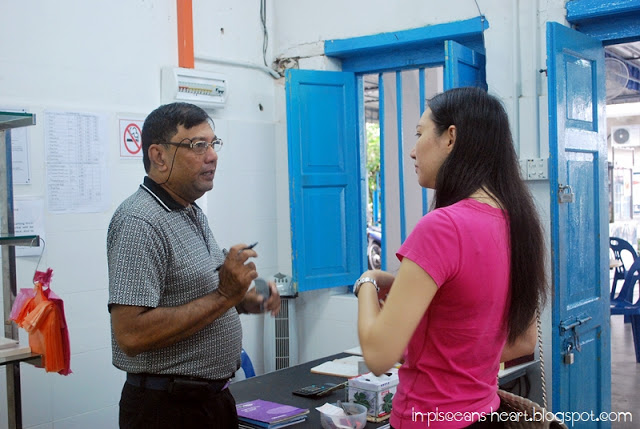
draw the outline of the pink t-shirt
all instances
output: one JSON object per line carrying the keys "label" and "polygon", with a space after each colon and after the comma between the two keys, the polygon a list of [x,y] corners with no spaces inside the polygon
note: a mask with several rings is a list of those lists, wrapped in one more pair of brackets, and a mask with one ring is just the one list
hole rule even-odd
{"label": "pink t-shirt", "polygon": [[497,376],[499,369],[501,352],[506,342],[506,312],[508,308],[510,253],[508,222],[501,210],[471,199],[466,199],[450,206],[432,211],[422,218],[397,253],[398,259],[408,258],[424,269],[436,282],[438,290],[412,337],[405,353],[405,361],[399,371],[400,384],[393,400],[391,423],[395,429],[418,428],[463,428],[478,420],[480,413],[489,413],[498,409],[500,401],[497,395]]}

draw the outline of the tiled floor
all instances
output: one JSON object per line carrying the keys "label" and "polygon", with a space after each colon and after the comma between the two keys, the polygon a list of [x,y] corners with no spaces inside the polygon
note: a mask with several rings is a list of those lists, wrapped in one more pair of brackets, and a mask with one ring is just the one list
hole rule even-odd
{"label": "tiled floor", "polygon": [[611,321],[611,351],[612,411],[627,412],[633,412],[633,422],[621,423],[612,423],[612,429],[640,428],[640,363],[636,363],[631,325],[623,323],[623,316],[612,316]]}

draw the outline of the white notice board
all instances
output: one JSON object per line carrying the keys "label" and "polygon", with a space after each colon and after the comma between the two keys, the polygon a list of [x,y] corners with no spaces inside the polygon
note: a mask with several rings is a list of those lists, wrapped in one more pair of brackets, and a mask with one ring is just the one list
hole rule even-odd
{"label": "white notice board", "polygon": [[50,213],[85,213],[106,211],[109,207],[107,164],[107,115],[89,113],[60,111],[45,111],[45,142],[46,164],[47,208]]}

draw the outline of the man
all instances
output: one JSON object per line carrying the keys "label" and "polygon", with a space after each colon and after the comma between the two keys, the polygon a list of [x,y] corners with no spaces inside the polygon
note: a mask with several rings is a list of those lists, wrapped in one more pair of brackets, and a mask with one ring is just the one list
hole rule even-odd
{"label": "man", "polygon": [[109,310],[111,314],[113,364],[127,373],[127,380],[122,391],[119,420],[121,428],[232,428],[238,425],[234,399],[227,388],[229,381],[241,364],[242,332],[238,313],[259,313],[265,310],[275,315],[280,309],[280,299],[274,283],[269,283],[270,295],[268,299],[247,288],[258,275],[254,263],[248,260],[258,255],[251,247],[241,243],[231,247],[228,253],[219,248],[208,225],[206,216],[194,201],[212,189],[221,141],[215,134],[213,121],[202,108],[186,103],[174,103],[159,107],[146,118],[142,132],[143,162],[147,176],[138,190],[121,204],[114,214],[108,230],[107,247],[109,271]]}

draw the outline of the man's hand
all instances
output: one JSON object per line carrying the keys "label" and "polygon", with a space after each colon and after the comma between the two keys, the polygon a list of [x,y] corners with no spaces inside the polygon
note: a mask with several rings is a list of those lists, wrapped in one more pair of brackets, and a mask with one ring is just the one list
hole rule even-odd
{"label": "man's hand", "polygon": [[231,248],[222,266],[219,271],[220,283],[219,281],[218,293],[224,297],[234,305],[238,303],[244,298],[251,283],[258,276],[255,263],[246,261],[252,257],[257,257],[257,253],[253,249],[249,249],[246,244],[237,244]]}
{"label": "man's hand", "polygon": [[249,290],[240,304],[240,305],[246,312],[256,314],[264,312],[271,312],[272,316],[276,316],[280,310],[281,300],[276,286],[274,282],[268,282],[270,293],[269,299],[257,293],[255,288]]}

